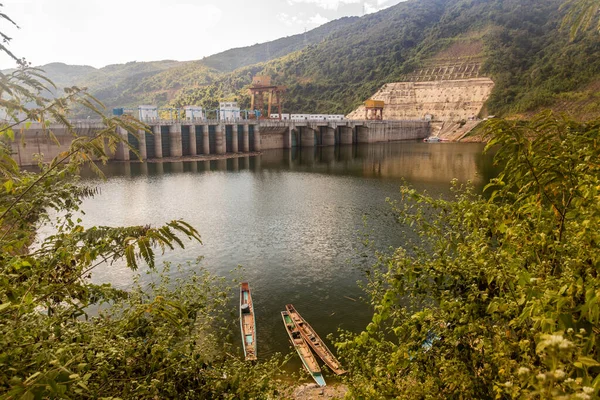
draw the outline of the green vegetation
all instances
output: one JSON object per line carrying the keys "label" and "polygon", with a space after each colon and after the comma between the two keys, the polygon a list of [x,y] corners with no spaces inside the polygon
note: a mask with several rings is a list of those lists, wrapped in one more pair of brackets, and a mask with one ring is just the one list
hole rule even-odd
{"label": "green vegetation", "polygon": [[[124,64],[111,65],[98,69],[88,66],[72,66],[60,63],[53,63],[40,67],[59,89],[72,86],[85,87],[109,109],[116,107],[136,107],[141,104],[156,104],[165,107],[180,91],[199,90],[208,86],[226,73],[239,68],[269,61],[299,50],[311,44],[318,43],[331,34],[353,22],[356,18],[343,18],[323,25],[304,34],[300,34],[257,45],[230,50],[210,56],[198,61],[180,62],[170,60],[151,62],[131,62]],[[76,116],[86,116],[85,109],[75,109]],[[51,94],[55,96],[61,93],[51,88]],[[220,99],[213,95],[213,104]]]}
{"label": "green vegetation", "polygon": [[580,33],[590,29],[596,24],[599,32],[600,30],[600,21],[598,18],[598,14],[600,10],[600,4],[594,0],[567,0],[562,6],[568,10],[568,12],[563,21],[562,27],[569,30],[571,39],[573,40],[577,38]]}
{"label": "green vegetation", "polygon": [[309,31],[303,34],[299,34],[256,45],[228,50],[202,59],[202,64],[208,67],[223,72],[230,72],[243,67],[266,62],[282,57],[304,48],[308,45],[318,43],[333,33],[347,26],[359,18],[355,17],[345,17],[330,22]]}
{"label": "green vegetation", "polygon": [[[66,88],[64,96],[46,99],[40,94],[58,90],[40,72],[15,57],[20,68],[7,74],[0,74],[0,95],[8,120],[0,124],[0,298],[0,399],[92,398],[224,398],[247,399],[276,395],[279,383],[276,378],[281,362],[275,358],[251,366],[236,357],[230,341],[232,331],[228,294],[232,289],[225,279],[198,273],[175,283],[164,277],[149,287],[135,286],[126,291],[92,283],[91,277],[96,267],[109,268],[116,263],[123,263],[133,270],[144,264],[156,275],[161,270],[155,266],[155,251],[183,247],[187,240],[201,241],[198,232],[184,221],[176,220],[162,226],[84,227],[78,217],[82,198],[95,195],[95,188],[81,185],[77,179],[80,168],[86,166],[100,173],[95,162],[105,162],[118,145],[125,145],[116,133],[117,126],[135,133],[144,126],[130,118],[106,118],[100,104],[79,87]],[[68,149],[53,160],[40,160],[38,173],[21,170],[11,157],[11,143],[15,138],[14,128],[28,120],[59,122],[74,138]],[[67,118],[69,109],[83,107],[97,118],[102,118],[105,127],[92,137],[79,136]],[[37,235],[42,223],[51,228],[48,235]],[[55,139],[49,129],[45,130],[50,141]],[[10,21],[3,13],[0,19]]]}
{"label": "green vegetation", "polygon": [[[219,72],[206,67],[200,62],[177,63],[177,64],[161,70],[151,70],[146,73],[133,75],[123,78],[115,84],[108,85],[96,90],[89,88],[100,101],[108,105],[123,107],[136,107],[141,104],[157,104],[164,105],[172,98],[173,94],[184,88],[202,87],[211,83],[220,76]],[[99,83],[105,85],[108,81],[110,75],[100,77]],[[148,63],[139,63],[148,67]]]}
{"label": "green vegetation", "polygon": [[[401,188],[402,201],[391,203],[398,222],[405,228],[405,245],[390,255],[382,254],[368,276],[367,287],[374,310],[372,321],[360,335],[343,332],[335,345],[349,373],[345,379],[352,398],[460,399],[465,398],[595,399],[600,393],[600,351],[597,340],[600,330],[600,165],[600,120],[581,123],[547,112],[525,123],[494,119],[484,126],[503,172],[487,186],[487,198],[476,194],[471,187],[455,187],[454,199],[436,199],[407,187]],[[76,87],[67,88],[64,95],[48,100],[40,94],[58,90],[38,71],[19,59],[19,69],[0,75],[0,99],[9,120],[0,126],[0,399],[86,398],[273,398],[286,395],[279,390],[280,359],[272,359],[250,366],[232,355],[227,293],[232,290],[226,280],[199,273],[173,283],[164,277],[145,289],[136,284],[126,291],[90,282],[93,269],[123,262],[133,270],[144,264],[157,274],[154,251],[184,246],[186,240],[201,240],[198,232],[183,221],[173,221],[161,227],[83,227],[77,216],[82,199],[96,191],[77,182],[79,168],[105,162],[122,140],[114,133],[117,126],[135,132],[143,127],[133,119],[104,117],[105,109],[84,91]],[[24,172],[10,157],[10,142],[15,136],[13,129],[23,120],[58,121],[74,136],[70,148],[54,160],[40,160],[39,172]],[[93,137],[79,137],[66,117],[73,107],[84,107],[104,122],[105,128]],[[223,92],[242,83],[253,71],[249,66],[242,77],[214,86]],[[54,226],[53,233],[39,238],[36,228],[45,223]],[[570,43],[587,47],[587,30]],[[302,62],[303,52],[287,56],[288,65]],[[11,22],[3,13],[0,19]]]}
{"label": "green vegetation", "polygon": [[[414,51],[414,47],[423,40],[429,24],[438,19],[443,9],[443,1],[420,1],[400,4],[382,12],[361,18],[332,34],[323,41],[300,51],[258,67],[256,73],[271,75],[275,83],[288,86],[288,92],[284,107],[288,112],[324,113],[328,112],[345,113],[373,94],[381,85],[404,71],[403,64]],[[186,102],[202,103],[215,100],[207,96],[213,93],[223,96],[244,96],[244,90],[251,81],[247,78],[249,68],[245,68],[224,77],[207,88],[196,91],[186,91],[184,99],[177,98],[175,104]]]}
{"label": "green vegetation", "polygon": [[[88,67],[69,67],[57,64],[47,66],[49,77],[57,82],[86,87],[109,107],[130,107],[145,103],[180,106],[197,104],[213,109],[219,101],[236,99],[242,102],[242,107],[249,107],[247,89],[254,74],[272,75],[275,83],[289,87],[284,106],[285,112],[328,113],[349,113],[386,83],[399,81],[420,68],[468,58],[483,62],[483,74],[491,77],[496,84],[487,107],[490,114],[503,115],[530,113],[549,107],[573,112],[576,117],[596,117],[598,112],[590,111],[581,116],[576,104],[566,103],[569,108],[565,109],[564,95],[570,93],[590,99],[590,91],[586,86],[600,79],[600,47],[596,33],[598,3],[594,0],[579,1],[547,0],[412,0],[361,18],[342,18],[306,33],[248,47],[229,50],[200,60],[182,63],[170,61],[116,65],[86,72]],[[453,57],[452,52],[439,59],[453,45],[473,46],[475,53]],[[69,84],[68,74],[74,75]]]}
{"label": "green vegetation", "polygon": [[485,67],[493,78],[496,86],[488,103],[491,112],[499,114],[518,113],[540,109],[553,105],[561,93],[571,91],[583,86],[598,78],[600,71],[600,45],[595,32],[586,32],[575,41],[569,41],[569,36],[559,31],[562,14],[557,11],[557,6],[542,5],[525,12],[516,8],[512,10],[504,10],[503,15],[508,22],[505,28],[494,32],[489,39],[487,60]]}
{"label": "green vegetation", "polygon": [[456,187],[453,200],[436,199],[406,187],[401,188],[402,201],[392,203],[398,222],[406,227],[406,245],[389,256],[382,255],[370,276],[368,288],[375,311],[372,321],[360,335],[343,334],[336,347],[352,372],[349,382],[353,398],[452,399],[470,398],[489,399],[493,398],[596,399],[600,389],[600,348],[598,344],[600,309],[600,246],[600,170],[596,161],[600,153],[600,119],[583,125],[547,112],[526,123],[497,120],[486,125],[492,138],[487,149],[500,146],[495,159],[505,166],[501,174],[488,185],[489,199],[474,194],[472,187]]}
{"label": "green vegetation", "polygon": [[[325,40],[301,51],[268,63],[258,69],[257,73],[272,75],[275,82],[289,87],[285,108],[288,112],[311,112],[348,113],[377,91],[383,84],[402,80],[404,75],[435,61],[436,55],[453,44],[463,41],[475,32],[484,32],[482,38],[484,51],[478,56],[486,60],[483,66],[484,74],[491,76],[496,85],[488,105],[490,114],[503,115],[526,112],[556,103],[562,93],[581,88],[600,76],[600,45],[593,31],[585,30],[572,42],[567,33],[559,29],[565,12],[560,6],[562,1],[518,0],[427,0],[416,2],[404,2],[375,14],[366,16],[332,34]],[[246,68],[223,77],[207,88],[186,90],[175,99],[174,104],[213,102],[220,97],[242,97],[249,82]]]}

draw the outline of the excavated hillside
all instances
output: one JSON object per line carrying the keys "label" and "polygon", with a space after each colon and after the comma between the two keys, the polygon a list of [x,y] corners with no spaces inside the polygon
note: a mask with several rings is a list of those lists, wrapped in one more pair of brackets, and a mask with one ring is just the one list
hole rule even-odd
{"label": "excavated hillside", "polygon": [[[437,81],[411,82],[402,82],[386,84],[371,98],[375,100],[381,100],[385,102],[384,115],[385,119],[398,120],[423,119],[428,117],[435,121],[459,121],[477,118],[494,85],[492,80],[488,78],[472,78],[468,79]],[[348,119],[364,119],[366,107],[362,106],[348,115]]]}
{"label": "excavated hillside", "polygon": [[[494,82],[488,77],[481,76],[481,67],[485,59],[482,40],[483,32],[475,32],[467,37],[457,38],[456,42],[423,63],[423,67],[403,76],[403,81],[385,84],[370,98],[383,101],[385,105],[383,114],[385,119],[398,120],[411,120],[432,119],[433,135],[452,140],[458,140],[471,130],[480,120],[482,111],[494,88]],[[367,111],[363,105],[347,115],[348,119],[364,119]]]}
{"label": "excavated hillside", "polygon": [[[433,135],[452,140],[459,139],[476,125],[481,110],[489,97],[494,85],[493,81],[488,78],[471,78],[470,79],[410,82],[398,82],[384,85],[371,99],[378,100],[383,100],[385,104],[383,115],[385,119],[398,120],[415,120],[427,118],[433,120]],[[350,119],[364,119],[366,114],[365,106],[361,106],[346,117]]]}

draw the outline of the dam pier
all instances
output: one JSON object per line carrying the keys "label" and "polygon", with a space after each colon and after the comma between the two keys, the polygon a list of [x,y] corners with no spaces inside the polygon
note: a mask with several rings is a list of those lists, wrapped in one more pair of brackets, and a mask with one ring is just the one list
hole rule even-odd
{"label": "dam pier", "polygon": [[[154,160],[170,158],[219,155],[258,152],[271,149],[310,148],[321,146],[331,146],[401,141],[422,139],[430,135],[430,122],[422,120],[337,120],[262,120],[238,119],[228,121],[199,119],[197,120],[162,120],[144,121],[152,133],[143,130],[133,133],[119,128],[117,133],[123,137],[137,151],[142,160]],[[45,131],[40,123],[31,123],[15,128],[16,138],[12,144],[12,156],[19,165],[31,165],[37,163],[37,155],[41,154],[45,160],[49,160],[67,149],[73,138],[62,125],[52,124]],[[74,122],[78,136],[93,136],[102,126],[100,121],[86,121]],[[136,160],[138,157],[122,142],[111,159],[122,161]],[[54,139],[49,136],[47,130],[53,131]]]}

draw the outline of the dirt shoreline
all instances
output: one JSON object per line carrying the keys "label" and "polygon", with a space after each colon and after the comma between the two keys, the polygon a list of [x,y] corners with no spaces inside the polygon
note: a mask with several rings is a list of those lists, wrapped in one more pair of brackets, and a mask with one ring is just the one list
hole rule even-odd
{"label": "dirt shoreline", "polygon": [[348,389],[344,384],[340,384],[328,385],[324,387],[320,387],[314,383],[308,383],[299,386],[294,389],[292,396],[293,400],[325,400],[344,399]]}

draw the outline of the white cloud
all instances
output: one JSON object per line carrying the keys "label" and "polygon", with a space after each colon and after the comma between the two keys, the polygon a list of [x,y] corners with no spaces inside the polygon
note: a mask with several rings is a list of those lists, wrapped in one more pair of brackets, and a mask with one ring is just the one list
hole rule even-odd
{"label": "white cloud", "polygon": [[365,3],[364,8],[365,15],[366,14],[370,14],[378,11],[382,9],[384,7],[378,7],[378,5],[372,5],[368,3]]}
{"label": "white cloud", "polygon": [[329,19],[319,14],[317,14],[307,19],[301,18],[302,14],[300,16],[294,15],[290,15],[286,13],[279,13],[277,16],[278,19],[286,25],[288,26],[301,25],[299,26],[317,25],[321,25],[325,23],[329,22]]}
{"label": "white cloud", "polygon": [[397,1],[389,0],[287,0],[288,5],[303,4],[312,4],[325,10],[332,11],[338,10],[341,4],[363,4],[365,14],[376,12],[388,7],[393,3],[397,3]]}
{"label": "white cloud", "polygon": [[321,25],[325,24],[325,23],[329,22],[329,19],[320,15],[321,14],[317,14],[317,15],[310,17],[308,21],[310,24]]}
{"label": "white cloud", "polygon": [[292,5],[300,3],[313,4],[317,5],[317,6],[327,10],[337,10],[341,3],[348,4],[356,4],[361,2],[361,0],[288,0],[288,4]]}
{"label": "white cloud", "polygon": [[375,1],[365,1],[364,4],[364,10],[365,14],[369,14],[377,12],[381,10],[390,6],[390,1],[388,0],[377,0]]}
{"label": "white cloud", "polygon": [[301,24],[304,22],[301,20],[296,16],[290,16],[289,14],[285,13],[279,13],[277,16],[278,19],[286,25],[288,26],[292,26],[297,24]]}

